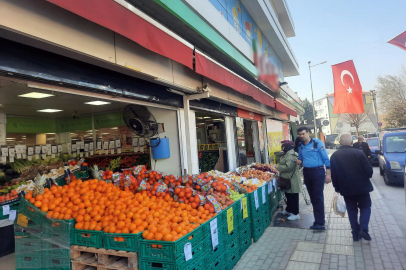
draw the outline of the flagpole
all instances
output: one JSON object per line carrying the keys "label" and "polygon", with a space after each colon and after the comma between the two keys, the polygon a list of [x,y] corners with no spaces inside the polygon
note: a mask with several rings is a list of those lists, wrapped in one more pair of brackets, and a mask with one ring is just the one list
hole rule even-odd
{"label": "flagpole", "polygon": [[314,97],[312,85],[311,67],[310,65],[311,61],[308,62],[309,66],[310,80],[311,85],[312,101],[313,114],[314,126],[315,134],[315,138],[318,138],[317,132],[316,119],[315,110]]}

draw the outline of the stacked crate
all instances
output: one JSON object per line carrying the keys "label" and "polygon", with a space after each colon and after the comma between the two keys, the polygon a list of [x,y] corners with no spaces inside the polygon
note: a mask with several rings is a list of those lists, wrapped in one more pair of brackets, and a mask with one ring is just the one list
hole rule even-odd
{"label": "stacked crate", "polygon": [[252,237],[255,242],[261,237],[265,230],[268,226],[270,222],[270,203],[269,199],[268,188],[266,184],[253,192],[249,194],[250,208],[252,214],[251,217],[252,227],[251,225],[252,231]]}

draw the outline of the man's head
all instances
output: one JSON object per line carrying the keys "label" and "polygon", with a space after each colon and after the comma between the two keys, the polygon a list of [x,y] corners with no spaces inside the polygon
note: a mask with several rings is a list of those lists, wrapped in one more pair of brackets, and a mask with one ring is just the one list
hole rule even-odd
{"label": "man's head", "polygon": [[298,135],[302,141],[308,141],[310,138],[310,130],[306,127],[300,127],[297,131]]}
{"label": "man's head", "polygon": [[348,145],[348,146],[352,145],[353,141],[351,136],[347,134],[343,134],[340,138],[340,144],[343,145]]}
{"label": "man's head", "polygon": [[359,137],[358,135],[358,142],[361,143],[363,142],[364,138],[361,134]]}

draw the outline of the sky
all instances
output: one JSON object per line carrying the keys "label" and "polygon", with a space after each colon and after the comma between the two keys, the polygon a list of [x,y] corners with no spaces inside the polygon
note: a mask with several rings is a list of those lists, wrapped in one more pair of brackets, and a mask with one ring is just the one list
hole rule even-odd
{"label": "sky", "polygon": [[377,84],[376,77],[387,75],[397,75],[402,65],[406,66],[406,51],[385,42],[406,30],[406,0],[388,0],[384,1],[368,0],[287,0],[295,27],[296,36],[288,39],[298,61],[300,75],[284,78],[292,90],[297,93],[301,99],[308,98],[311,102],[311,94],[308,61],[313,65],[326,60],[327,63],[311,68],[314,94],[315,101],[334,91],[331,65],[349,60],[353,60],[364,92],[375,88]]}

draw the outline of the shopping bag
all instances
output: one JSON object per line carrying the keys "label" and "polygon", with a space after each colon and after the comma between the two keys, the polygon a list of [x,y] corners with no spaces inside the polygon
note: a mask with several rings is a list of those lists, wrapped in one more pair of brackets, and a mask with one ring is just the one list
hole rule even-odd
{"label": "shopping bag", "polygon": [[333,199],[333,209],[335,214],[340,216],[343,217],[345,216],[346,209],[346,205],[344,199],[339,193],[335,192]]}

